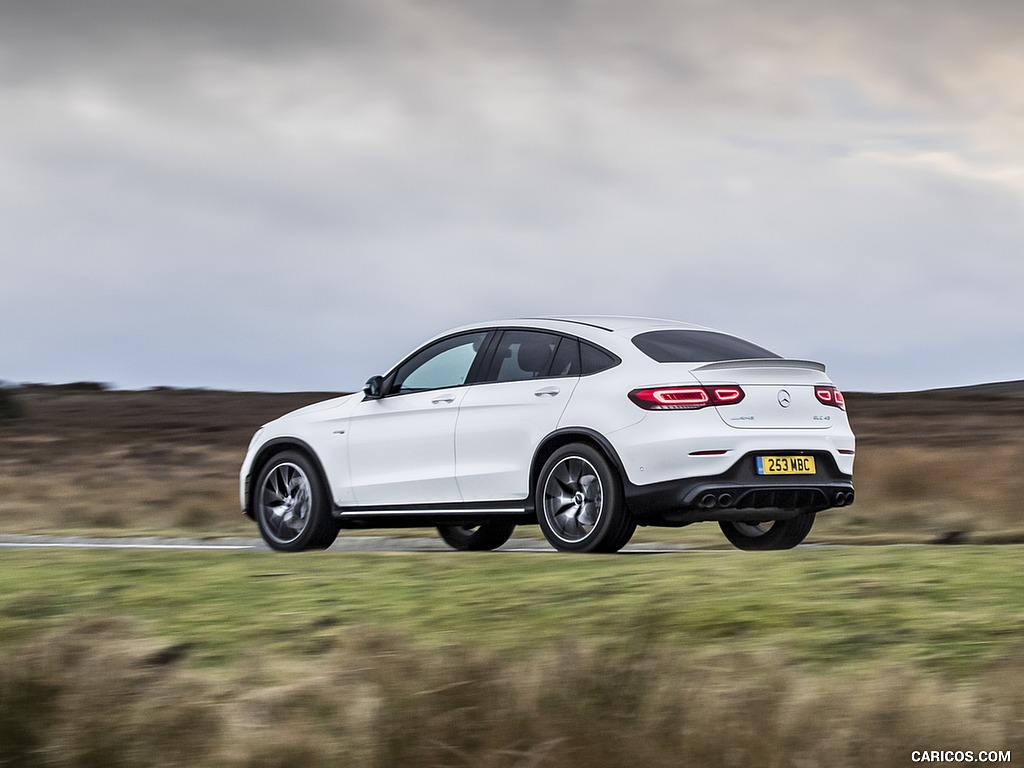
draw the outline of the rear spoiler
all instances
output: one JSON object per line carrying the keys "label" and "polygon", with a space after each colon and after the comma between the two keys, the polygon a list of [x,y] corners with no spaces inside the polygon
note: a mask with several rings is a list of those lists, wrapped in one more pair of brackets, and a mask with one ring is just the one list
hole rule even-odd
{"label": "rear spoiler", "polygon": [[818,370],[822,372],[826,372],[826,366],[822,363],[814,361],[779,358],[757,358],[755,359],[746,359],[730,360],[708,363],[691,370],[695,372],[700,371],[723,370],[749,368],[793,368]]}

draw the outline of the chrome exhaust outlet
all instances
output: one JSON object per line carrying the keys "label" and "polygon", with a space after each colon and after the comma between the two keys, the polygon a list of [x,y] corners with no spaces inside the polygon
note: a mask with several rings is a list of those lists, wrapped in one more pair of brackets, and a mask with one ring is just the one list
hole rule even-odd
{"label": "chrome exhaust outlet", "polygon": [[704,495],[701,499],[700,504],[702,508],[707,509],[711,509],[715,507],[718,503],[716,498],[713,494],[709,493]]}
{"label": "chrome exhaust outlet", "polygon": [[723,493],[718,496],[717,501],[718,505],[722,507],[727,507],[731,506],[733,499],[731,494],[727,493]]}

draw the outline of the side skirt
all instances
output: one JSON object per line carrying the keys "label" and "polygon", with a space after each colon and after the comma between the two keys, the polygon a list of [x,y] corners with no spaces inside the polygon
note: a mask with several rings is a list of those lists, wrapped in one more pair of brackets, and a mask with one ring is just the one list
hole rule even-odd
{"label": "side skirt", "polygon": [[536,524],[536,518],[532,505],[522,499],[508,501],[473,503],[446,503],[352,506],[335,506],[333,515],[342,528],[356,529],[369,528],[433,527],[439,525],[476,525],[495,519],[522,524]]}

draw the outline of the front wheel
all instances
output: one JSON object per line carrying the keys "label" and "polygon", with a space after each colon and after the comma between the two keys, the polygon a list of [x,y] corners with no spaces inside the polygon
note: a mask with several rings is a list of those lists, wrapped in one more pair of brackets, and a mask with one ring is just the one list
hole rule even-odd
{"label": "front wheel", "polygon": [[272,457],[258,475],[254,490],[255,516],[261,535],[270,547],[276,550],[296,552],[311,549],[326,549],[335,541],[340,527],[332,515],[326,487],[318,469],[305,455],[295,451],[284,451]]}
{"label": "front wheel", "polygon": [[791,519],[762,522],[743,522],[721,521],[719,525],[725,536],[733,545],[742,550],[755,551],[790,549],[804,541],[814,523],[815,512],[800,514]]}
{"label": "front wheel", "polygon": [[442,539],[454,549],[462,551],[484,551],[496,549],[508,541],[515,528],[515,523],[499,522],[483,523],[479,525],[452,525],[438,526],[438,531]]}
{"label": "front wheel", "polygon": [[614,467],[600,451],[587,444],[573,443],[557,449],[544,464],[538,476],[535,502],[539,524],[545,537],[552,546],[561,551],[584,552],[616,552],[627,543],[635,530],[636,523],[625,507],[621,480]]}

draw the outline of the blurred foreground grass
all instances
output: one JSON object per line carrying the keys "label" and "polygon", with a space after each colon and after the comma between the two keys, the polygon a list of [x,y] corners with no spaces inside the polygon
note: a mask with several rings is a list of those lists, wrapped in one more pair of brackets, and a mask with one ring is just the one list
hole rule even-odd
{"label": "blurred foreground grass", "polygon": [[993,660],[1024,647],[1024,592],[1019,587],[1021,546],[1002,547],[801,549],[784,553],[699,552],[583,557],[550,553],[320,553],[297,556],[244,552],[5,551],[1,554],[5,586],[0,599],[0,645],[22,642],[75,616],[129,616],[144,622],[158,635],[189,645],[191,663],[202,667],[231,666],[251,654],[311,659],[333,648],[339,629],[371,625],[407,636],[414,646],[458,654],[467,649],[489,649],[507,657],[526,658],[540,649],[577,641],[620,656],[661,649],[690,653],[722,646],[752,652],[777,647],[785,660],[821,670],[906,662],[954,680],[975,673]]}
{"label": "blurred foreground grass", "polygon": [[1020,546],[1001,547],[808,549],[769,554],[714,552],[586,557],[520,553],[322,554],[295,556],[243,552],[2,551],[4,585],[0,607],[0,765],[125,766],[525,766],[877,766],[909,764],[913,748],[1024,750],[1024,595],[1019,588]]}

